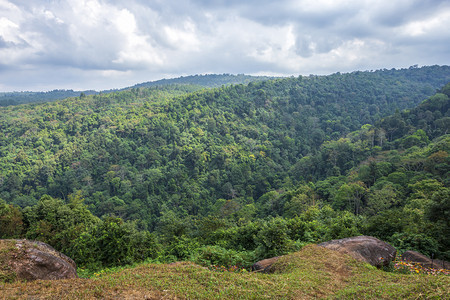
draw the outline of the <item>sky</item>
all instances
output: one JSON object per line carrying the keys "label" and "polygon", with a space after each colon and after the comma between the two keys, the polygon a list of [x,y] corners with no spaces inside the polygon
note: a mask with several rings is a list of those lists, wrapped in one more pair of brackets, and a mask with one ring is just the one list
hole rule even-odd
{"label": "sky", "polygon": [[414,65],[450,65],[450,1],[428,0],[246,0],[31,0],[0,0],[0,92],[13,91],[46,91],[55,89],[102,90],[127,87],[142,82],[199,74],[236,74],[292,76],[315,74],[322,75],[333,73],[408,67]]}

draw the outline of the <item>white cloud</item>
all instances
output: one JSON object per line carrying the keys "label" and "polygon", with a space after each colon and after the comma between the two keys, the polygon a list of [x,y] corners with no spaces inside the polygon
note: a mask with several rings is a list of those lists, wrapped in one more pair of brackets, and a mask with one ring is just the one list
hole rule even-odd
{"label": "white cloud", "polygon": [[0,34],[4,41],[9,42],[17,43],[20,42],[18,31],[19,26],[17,24],[10,20],[4,17],[0,18]]}
{"label": "white cloud", "polygon": [[407,23],[400,27],[400,32],[404,35],[413,37],[434,36],[449,36],[450,34],[447,28],[450,28],[450,10],[438,12],[436,14],[425,19],[414,21]]}
{"label": "white cloud", "polygon": [[200,46],[201,42],[197,36],[195,24],[190,20],[184,22],[180,28],[173,27],[169,26],[163,26],[163,32],[167,42],[173,49],[184,51],[196,51],[200,50]]}
{"label": "white cloud", "polygon": [[140,68],[146,65],[157,64],[162,64],[162,57],[159,55],[151,44],[147,35],[140,32],[135,18],[134,14],[125,8],[120,8],[94,0],[82,1],[75,0],[70,2],[70,6],[72,9],[72,14],[66,17],[71,20],[70,31],[70,38],[77,45],[78,53],[74,54],[91,58],[91,63],[95,69],[116,69],[125,70],[135,68]]}

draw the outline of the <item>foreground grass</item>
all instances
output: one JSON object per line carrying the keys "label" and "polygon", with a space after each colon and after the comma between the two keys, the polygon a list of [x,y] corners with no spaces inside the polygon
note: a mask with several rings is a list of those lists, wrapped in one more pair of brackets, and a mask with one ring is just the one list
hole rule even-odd
{"label": "foreground grass", "polygon": [[0,282],[11,282],[15,281],[16,277],[16,276],[8,265],[7,262],[10,258],[16,248],[15,247],[15,243],[12,241],[6,240],[4,240],[0,242]]}
{"label": "foreground grass", "polygon": [[129,299],[296,299],[328,298],[371,299],[425,299],[430,298],[441,299],[450,298],[449,292],[450,282],[449,276],[406,275],[387,273],[355,261],[349,257],[311,244],[300,251],[281,258],[275,265],[273,274],[249,273],[215,272],[189,262],[170,264],[146,264],[90,279],[50,281],[20,282],[9,284],[0,284],[0,297],[7,299]]}
{"label": "foreground grass", "polygon": [[334,298],[355,299],[450,299],[450,276],[441,275],[437,276],[422,274],[411,274],[407,275],[395,273],[389,273],[379,270],[368,265],[358,264],[354,269],[355,275],[351,279],[345,288],[337,292]]}

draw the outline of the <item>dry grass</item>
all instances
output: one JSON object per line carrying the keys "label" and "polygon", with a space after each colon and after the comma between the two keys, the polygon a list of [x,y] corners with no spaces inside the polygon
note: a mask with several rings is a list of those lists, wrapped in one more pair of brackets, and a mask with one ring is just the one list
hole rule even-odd
{"label": "dry grass", "polygon": [[5,299],[186,299],[306,299],[321,298],[378,299],[434,297],[443,299],[448,298],[449,276],[434,277],[392,274],[377,270],[371,266],[357,262],[348,256],[326,249],[312,245],[306,247],[299,252],[280,258],[275,265],[273,274],[250,273],[214,272],[192,263],[185,262],[170,265],[160,264],[146,264],[90,279],[84,279],[52,281],[19,282],[11,284],[0,284],[0,295]]}

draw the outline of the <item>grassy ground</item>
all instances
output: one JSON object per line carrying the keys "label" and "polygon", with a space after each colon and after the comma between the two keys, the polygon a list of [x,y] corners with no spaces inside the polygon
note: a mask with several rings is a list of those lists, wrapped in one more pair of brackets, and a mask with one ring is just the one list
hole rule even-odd
{"label": "grassy ground", "polygon": [[357,262],[349,257],[327,249],[311,245],[298,252],[281,258],[275,265],[273,274],[216,272],[188,262],[169,264],[145,264],[113,273],[100,275],[90,279],[4,283],[0,283],[0,298],[11,299],[182,299],[304,299],[325,298],[358,299],[450,299],[450,276],[406,275],[387,273],[365,264]]}
{"label": "grassy ground", "polygon": [[14,273],[8,265],[7,262],[13,254],[15,249],[15,243],[12,241],[7,240],[3,240],[1,241],[0,242],[0,282],[11,282],[15,281],[16,277],[15,273]]}

